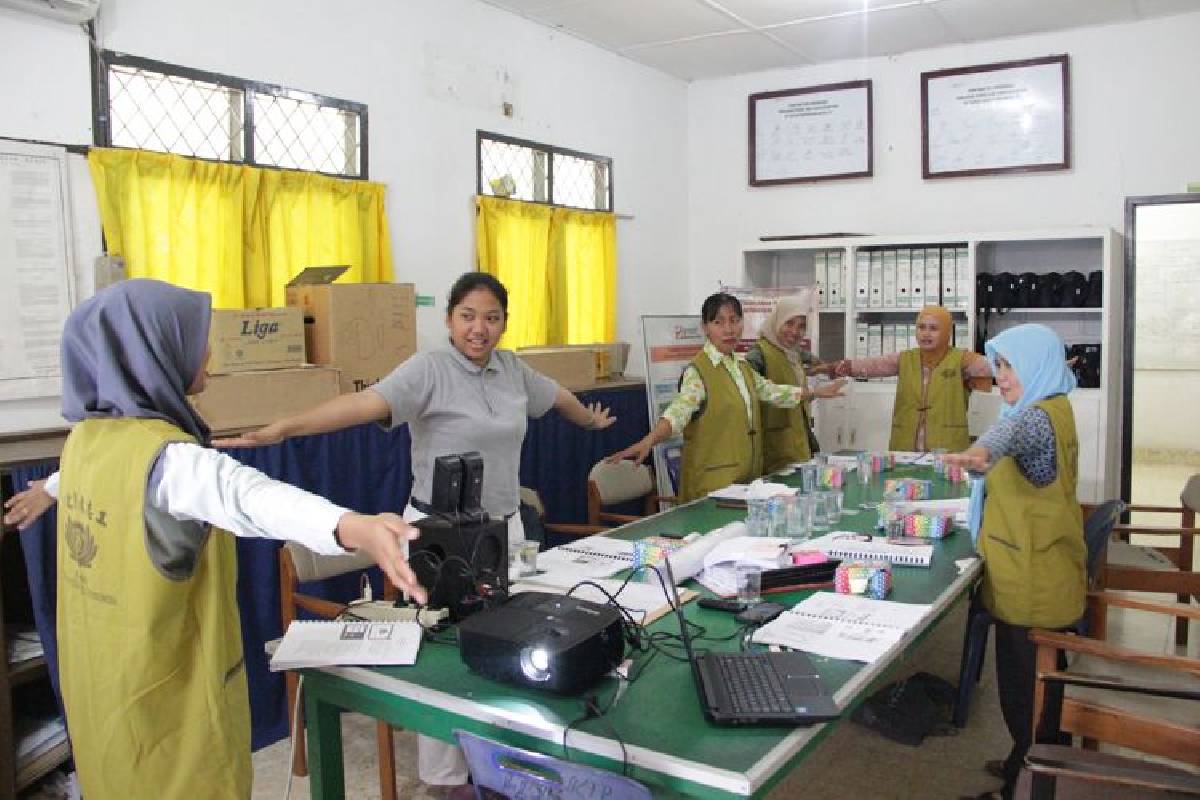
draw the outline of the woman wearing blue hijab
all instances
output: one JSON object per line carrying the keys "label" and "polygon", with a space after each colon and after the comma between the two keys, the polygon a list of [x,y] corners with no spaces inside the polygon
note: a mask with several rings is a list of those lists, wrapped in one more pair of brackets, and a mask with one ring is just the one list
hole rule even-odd
{"label": "woman wearing blue hijab", "polygon": [[[1004,402],[999,420],[970,448],[947,459],[986,476],[973,484],[969,526],[985,566],[979,599],[996,621],[995,645],[998,684],[1002,713],[1014,744],[1005,762],[989,762],[988,769],[1006,781],[1000,792],[980,796],[1011,798],[1026,753],[1031,745],[1036,647],[1027,639],[1030,628],[1062,628],[1074,624],[1083,614],[1086,590],[1086,554],[1079,503],[1076,496],[1078,449],[1073,412],[1067,395],[1077,384],[1064,358],[1064,345],[1056,333],[1043,325],[1029,324],[1008,329],[988,342],[985,348]],[[1043,721],[1044,730],[1057,728],[1057,703],[1049,702]]]}

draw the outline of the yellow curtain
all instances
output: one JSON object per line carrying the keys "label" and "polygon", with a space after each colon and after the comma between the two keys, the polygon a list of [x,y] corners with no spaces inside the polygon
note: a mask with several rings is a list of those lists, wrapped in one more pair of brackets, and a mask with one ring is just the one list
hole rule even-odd
{"label": "yellow curtain", "polygon": [[128,277],[156,278],[194,289],[212,292],[215,307],[243,307],[246,299],[243,277],[245,232],[257,189],[258,172],[245,166],[207,162],[173,155],[131,150],[92,149],[88,156],[109,254],[125,257]]}
{"label": "yellow curtain", "polygon": [[549,327],[548,254],[551,220],[553,209],[547,206],[493,197],[477,196],[476,233],[478,270],[492,274],[504,284],[508,292],[509,319],[507,329],[499,345],[509,349],[547,343]]}
{"label": "yellow curtain", "polygon": [[616,222],[614,213],[555,208],[552,222],[551,259],[550,272],[555,277],[551,283],[549,344],[586,344],[614,341],[616,334]]}
{"label": "yellow curtain", "polygon": [[173,155],[132,150],[92,149],[88,156],[109,253],[124,256],[130,277],[150,277],[212,293],[214,306],[231,308],[284,305],[284,283],[306,266],[344,264],[351,266],[342,282],[392,281],[393,272],[382,184],[338,179],[312,173],[280,171],[209,162]]}
{"label": "yellow curtain", "polygon": [[500,345],[507,348],[551,344],[585,344],[614,341],[616,324],[616,250],[615,217],[612,213],[580,211],[480,195],[477,199],[476,234],[478,268],[497,277],[509,291],[510,322]]}
{"label": "yellow curtain", "polygon": [[394,276],[384,204],[385,185],[376,183],[338,179],[314,173],[260,170],[259,188],[247,242],[246,285],[250,305],[283,305],[285,301],[285,284],[306,266],[349,265],[349,269],[338,282],[390,282]]}

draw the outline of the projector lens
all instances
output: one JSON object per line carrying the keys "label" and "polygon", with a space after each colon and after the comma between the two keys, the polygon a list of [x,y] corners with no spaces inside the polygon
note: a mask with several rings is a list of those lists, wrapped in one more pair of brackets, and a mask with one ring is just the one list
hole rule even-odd
{"label": "projector lens", "polygon": [[521,652],[520,660],[522,671],[527,678],[534,681],[543,682],[550,678],[549,666],[550,657],[546,648],[539,646],[527,646]]}

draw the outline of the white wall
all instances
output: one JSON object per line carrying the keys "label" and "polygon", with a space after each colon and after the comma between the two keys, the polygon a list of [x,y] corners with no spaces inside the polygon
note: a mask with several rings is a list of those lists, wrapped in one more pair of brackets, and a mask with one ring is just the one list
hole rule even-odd
{"label": "white wall", "polygon": [[[436,295],[438,308],[418,310],[419,346],[427,349],[443,342],[442,308],[452,280],[474,266],[475,131],[482,129],[613,157],[616,210],[636,217],[619,223],[618,337],[639,342],[641,314],[678,312],[686,280],[686,85],[681,81],[473,0],[349,0],[340,3],[288,0],[165,2],[158,0],[104,0],[97,31],[102,48],[366,103],[369,108],[369,178],[388,184],[388,211],[397,280],[415,282],[419,293]],[[0,98],[0,136],[91,144],[90,77],[85,36],[76,28],[13,12],[0,11]],[[640,346],[633,348],[629,373],[642,373]],[[501,115],[502,101],[515,103],[514,119]],[[37,81],[12,78],[37,72]]]}
{"label": "white wall", "polygon": [[[721,280],[736,281],[742,274],[741,249],[763,235],[848,231],[885,234],[963,231],[998,231],[1100,224],[1122,231],[1125,196],[1179,192],[1200,174],[1200,152],[1194,132],[1200,128],[1200,107],[1187,91],[1200,71],[1200,12],[1119,26],[1102,27],[921,51],[901,56],[758,73],[691,84],[688,103],[689,249],[692,258],[691,305],[695,306]],[[920,72],[1063,53],[1071,55],[1072,169],[1062,172],[927,181],[921,178]],[[750,93],[862,79],[873,80],[874,120],[874,177],[778,187],[751,188],[747,184],[747,97]]]}

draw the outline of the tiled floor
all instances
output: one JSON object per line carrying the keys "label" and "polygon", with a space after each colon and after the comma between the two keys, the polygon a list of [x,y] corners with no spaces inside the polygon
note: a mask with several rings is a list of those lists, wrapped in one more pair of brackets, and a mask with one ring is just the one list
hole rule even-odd
{"label": "tiled floor", "polygon": [[[773,800],[800,798],[811,800],[856,797],[933,800],[971,795],[997,787],[999,783],[981,770],[985,760],[1004,757],[1009,747],[996,696],[992,654],[989,650],[982,680],[975,691],[969,724],[955,736],[927,738],[919,748],[895,744],[850,721],[843,721],[822,745],[779,784],[769,797]],[[960,605],[895,672],[898,677],[923,670],[956,682],[965,612]],[[347,797],[362,800],[379,797],[373,724],[365,718],[347,715],[343,723],[346,753]],[[1110,618],[1110,637],[1129,646],[1163,652],[1172,649],[1164,618],[1142,612],[1114,613]],[[1136,468],[1137,503],[1176,504],[1184,481],[1200,467],[1184,465],[1139,464]],[[254,753],[255,785],[253,798],[282,800],[287,776],[288,744],[286,740]],[[414,777],[415,737],[408,733],[397,733],[397,755],[400,797],[420,800],[434,796]],[[307,779],[296,778],[290,798],[308,798]],[[1200,626],[1194,625],[1189,651],[1194,657],[1200,650]]]}

